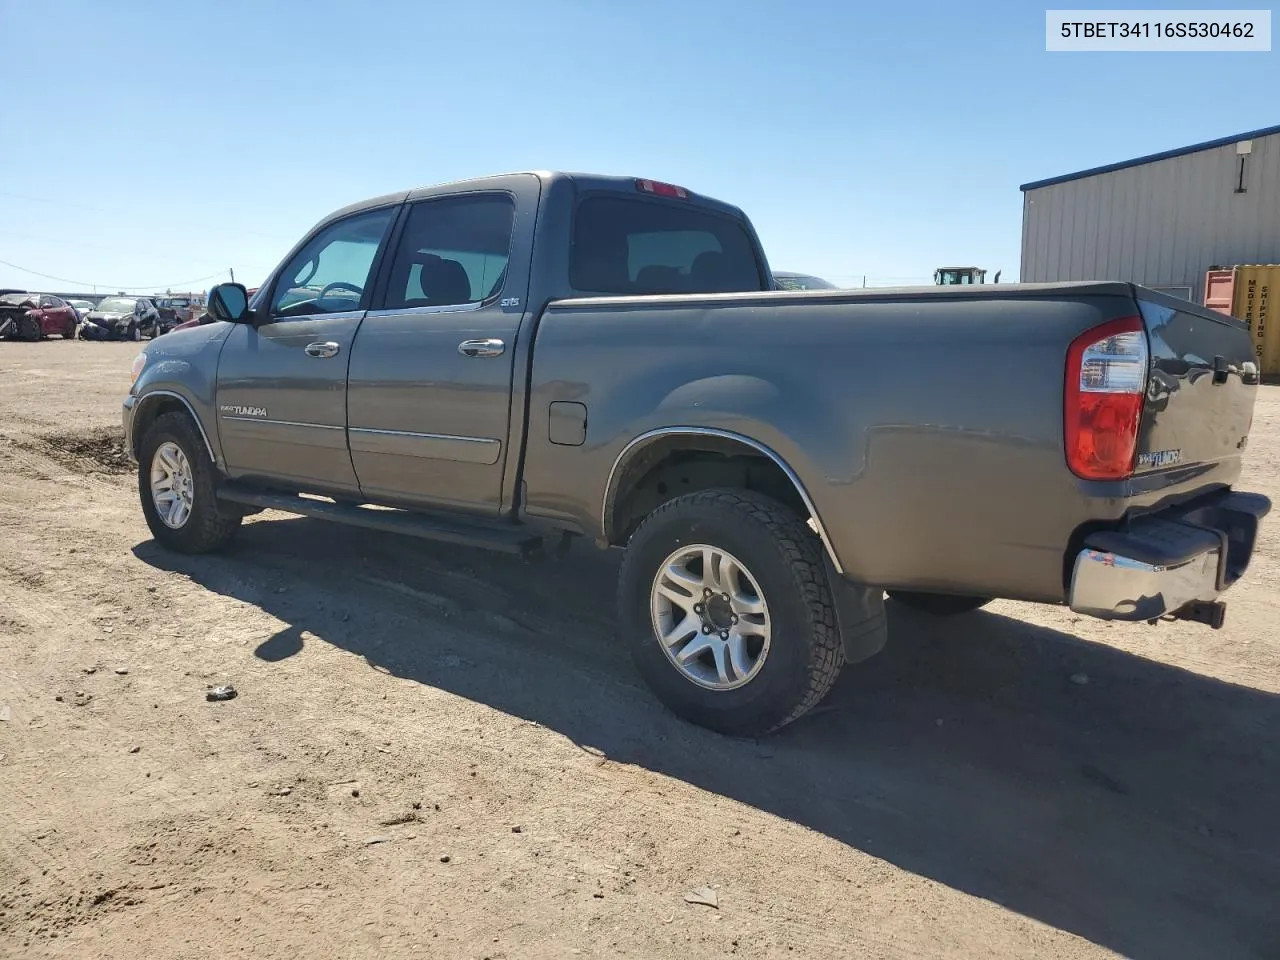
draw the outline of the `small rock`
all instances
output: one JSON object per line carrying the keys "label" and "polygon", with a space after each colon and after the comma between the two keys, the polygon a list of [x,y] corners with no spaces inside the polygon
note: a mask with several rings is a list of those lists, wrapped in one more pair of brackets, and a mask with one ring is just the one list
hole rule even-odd
{"label": "small rock", "polygon": [[416,811],[422,809],[422,804],[419,800],[412,803],[412,809]]}
{"label": "small rock", "polygon": [[598,891],[593,894],[593,898],[598,899],[603,899],[605,893]]}
{"label": "small rock", "polygon": [[354,787],[351,791],[351,796],[357,799],[360,795],[360,790]]}
{"label": "small rock", "polygon": [[708,906],[714,909],[719,909],[718,894],[714,889],[707,887],[701,887],[688,892],[684,896],[684,901],[691,904]]}
{"label": "small rock", "polygon": [[83,672],[87,675],[91,675],[95,674],[97,670],[97,666],[90,666],[83,668]]}
{"label": "small rock", "polygon": [[64,702],[64,697],[61,695],[57,695],[54,699],[58,702]]}
{"label": "small rock", "polygon": [[1087,685],[1090,681],[1089,676],[1083,672],[1079,672],[1071,675],[1069,679],[1071,683],[1081,686]]}
{"label": "small rock", "polygon": [[146,588],[148,592],[153,593],[157,592],[157,587],[154,585],[150,585]]}
{"label": "small rock", "polygon": [[447,864],[451,861],[451,857],[448,855],[443,855],[439,858],[441,863]]}
{"label": "small rock", "polygon": [[366,845],[374,845],[391,842],[393,838],[389,836],[375,836],[368,838],[365,842]]}
{"label": "small rock", "polygon": [[117,667],[114,671],[115,674],[120,675],[127,675],[129,672],[128,668],[124,667]]}
{"label": "small rock", "polygon": [[283,797],[290,795],[292,791],[291,788],[286,787],[271,791],[270,795]]}
{"label": "small rock", "polygon": [[223,701],[227,701],[235,698],[238,694],[234,686],[228,684],[210,689],[206,692],[206,700],[212,702]]}
{"label": "small rock", "polygon": [[434,803],[433,806],[434,810],[438,812],[441,809],[439,803]]}
{"label": "small rock", "polygon": [[131,754],[135,754],[140,753],[141,747],[136,745],[132,747],[127,751]]}
{"label": "small rock", "polygon": [[104,626],[102,629],[104,633],[111,634],[114,628],[111,626]]}
{"label": "small rock", "polygon": [[522,827],[519,825],[513,825],[511,828],[511,833],[518,834],[522,833]]}
{"label": "small rock", "polygon": [[0,722],[9,722],[11,719],[11,707],[6,704],[4,705],[0,705]]}

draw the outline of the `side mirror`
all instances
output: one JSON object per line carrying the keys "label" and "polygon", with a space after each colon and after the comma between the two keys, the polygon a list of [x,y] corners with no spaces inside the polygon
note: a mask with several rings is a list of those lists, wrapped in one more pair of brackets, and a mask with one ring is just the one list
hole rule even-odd
{"label": "side mirror", "polygon": [[210,292],[208,302],[209,313],[217,320],[233,322],[243,322],[248,314],[248,295],[245,287],[238,283],[223,283],[214,287]]}

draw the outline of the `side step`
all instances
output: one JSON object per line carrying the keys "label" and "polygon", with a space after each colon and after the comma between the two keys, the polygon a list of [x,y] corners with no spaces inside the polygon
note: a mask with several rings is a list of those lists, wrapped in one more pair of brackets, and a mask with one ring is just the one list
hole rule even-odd
{"label": "side step", "polygon": [[540,549],[544,539],[526,529],[506,523],[458,520],[399,510],[346,505],[289,494],[264,491],[228,482],[218,489],[218,498],[229,502],[327,520],[370,529],[526,556]]}

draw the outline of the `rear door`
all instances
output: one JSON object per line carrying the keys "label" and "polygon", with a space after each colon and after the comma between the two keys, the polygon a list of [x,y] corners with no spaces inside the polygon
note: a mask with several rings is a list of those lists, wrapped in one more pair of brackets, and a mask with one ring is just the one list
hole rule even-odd
{"label": "rear door", "polygon": [[234,476],[281,483],[296,489],[350,493],[358,489],[346,441],[346,380],[351,347],[371,294],[371,281],[399,205],[390,205],[360,212],[324,226],[280,270],[257,324],[236,324],[220,354],[217,388],[218,429],[229,472]]}
{"label": "rear door", "polygon": [[1147,330],[1152,353],[1150,379],[1141,431],[1138,440],[1136,474],[1167,468],[1207,467],[1229,461],[1240,462],[1250,428],[1259,377],[1247,327],[1240,321],[1177,299],[1138,288],[1139,305]]}
{"label": "rear door", "polygon": [[531,176],[510,177],[510,187],[410,199],[387,269],[381,299],[365,320],[353,347],[348,382],[349,439],[352,460],[362,493],[370,499],[419,507],[441,507],[493,516],[502,509],[502,476],[507,456],[514,356],[526,295],[539,181]]}

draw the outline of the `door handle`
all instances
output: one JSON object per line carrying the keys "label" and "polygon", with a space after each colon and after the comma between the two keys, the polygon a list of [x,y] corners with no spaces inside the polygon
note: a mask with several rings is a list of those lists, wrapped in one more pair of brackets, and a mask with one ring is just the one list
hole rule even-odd
{"label": "door handle", "polygon": [[331,358],[337,355],[340,350],[340,344],[330,341],[328,342],[316,342],[308,344],[304,349],[309,356],[319,358]]}
{"label": "door handle", "polygon": [[504,340],[491,338],[489,339],[478,339],[465,341],[459,344],[458,349],[462,355],[475,358],[480,357],[494,357],[502,355],[505,350]]}

